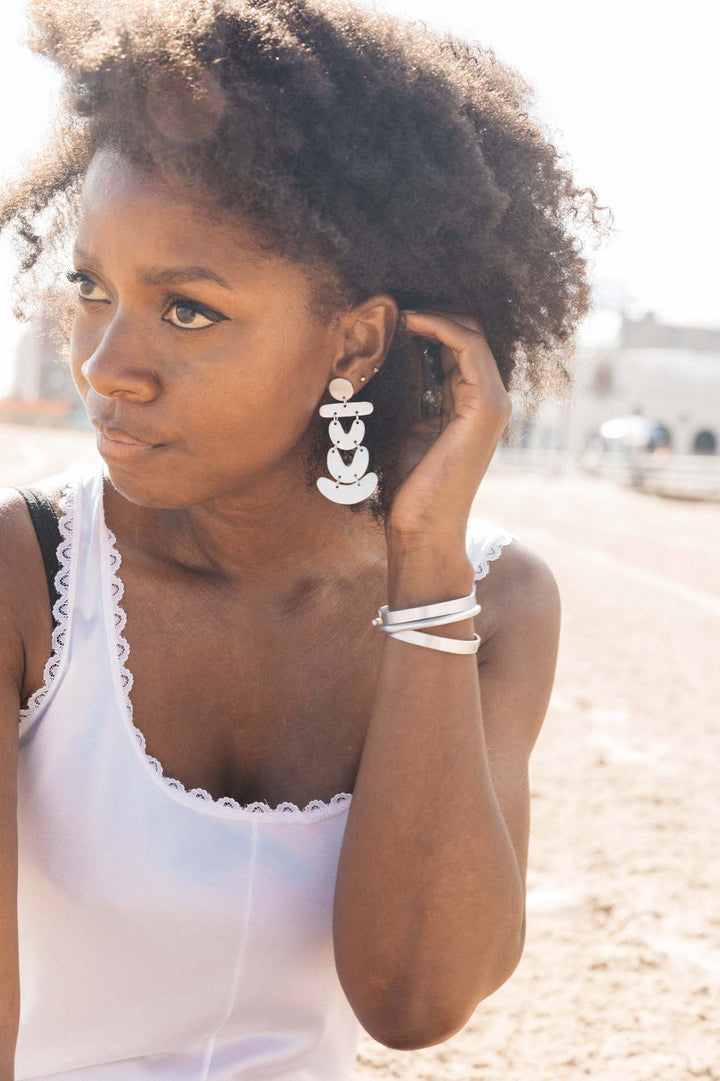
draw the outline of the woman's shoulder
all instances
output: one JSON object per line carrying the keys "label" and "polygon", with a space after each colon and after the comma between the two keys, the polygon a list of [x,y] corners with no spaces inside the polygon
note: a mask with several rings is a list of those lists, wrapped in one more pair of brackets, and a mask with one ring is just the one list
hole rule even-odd
{"label": "woman's shoulder", "polygon": [[506,526],[493,519],[478,515],[470,515],[466,536],[466,550],[478,572],[475,579],[487,577],[492,561],[499,560],[497,567],[492,568],[494,578],[503,578],[508,583],[512,582],[517,590],[525,589],[532,580],[554,578],[551,569],[545,558],[520,535]]}
{"label": "woman's shoulder", "polygon": [[[68,524],[73,515],[70,493],[85,481],[91,481],[95,473],[93,466],[72,466],[59,473],[11,486],[0,487],[0,630],[17,644],[22,660],[19,669],[19,691],[22,702],[40,682],[53,629],[48,602],[47,558],[49,546],[53,547],[64,531],[65,540],[69,537]],[[31,500],[29,506],[19,488],[29,488],[47,500],[58,522],[57,530],[45,518],[42,505]],[[7,664],[7,657],[0,650],[0,664]]]}
{"label": "woman's shoulder", "polygon": [[12,529],[12,523],[17,517],[29,519],[25,500],[18,488],[30,488],[44,496],[51,505],[58,518],[62,512],[61,500],[67,490],[92,479],[98,470],[98,465],[82,463],[72,465],[60,472],[14,486],[0,486],[0,529],[2,531],[6,518]]}
{"label": "woman's shoulder", "polygon": [[61,518],[64,512],[63,497],[72,488],[94,476],[94,466],[81,466],[71,466],[59,473],[14,486],[6,485],[0,487],[0,589],[9,604],[17,603],[22,611],[26,611],[26,599],[33,591],[37,582],[44,584],[43,564],[36,531],[29,508],[20,488],[30,488],[47,499],[57,519]]}
{"label": "woman's shoulder", "polygon": [[[31,515],[21,493],[15,487],[5,486],[0,489],[0,626],[4,639],[15,642],[23,658],[18,671],[18,691],[27,668],[27,661],[38,627],[43,628],[47,598],[43,561]],[[0,653],[3,665],[7,663],[4,649]]]}
{"label": "woman's shoulder", "polygon": [[466,549],[475,569],[476,596],[486,609],[487,623],[485,630],[487,636],[518,620],[522,622],[532,608],[547,609],[553,621],[559,605],[559,589],[552,569],[542,554],[528,543],[516,532],[492,519],[473,514],[468,523]]}

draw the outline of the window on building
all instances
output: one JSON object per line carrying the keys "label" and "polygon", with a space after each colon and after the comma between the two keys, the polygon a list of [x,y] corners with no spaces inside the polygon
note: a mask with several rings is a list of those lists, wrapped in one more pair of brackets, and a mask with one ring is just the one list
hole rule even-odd
{"label": "window on building", "polygon": [[715,454],[717,449],[717,443],[715,435],[712,431],[705,429],[696,433],[693,444],[693,453],[702,454]]}

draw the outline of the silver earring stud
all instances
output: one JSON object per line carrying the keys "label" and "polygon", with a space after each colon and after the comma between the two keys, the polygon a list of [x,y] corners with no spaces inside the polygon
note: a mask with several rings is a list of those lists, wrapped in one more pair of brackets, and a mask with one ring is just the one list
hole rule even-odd
{"label": "silver earring stud", "polygon": [[[367,447],[361,445],[365,432],[365,425],[359,416],[371,414],[375,409],[371,402],[360,401],[351,404],[348,399],[355,393],[351,381],[343,378],[334,378],[328,385],[329,394],[340,404],[322,404],[319,409],[320,416],[330,418],[329,435],[333,445],[327,453],[327,468],[336,483],[325,477],[317,478],[316,483],[319,490],[327,499],[339,504],[355,504],[370,496],[378,486],[378,478],[375,472],[366,473],[369,462],[369,453]],[[345,464],[339,450],[354,450],[352,462]],[[339,418],[350,416],[354,418],[349,431],[345,430]]]}

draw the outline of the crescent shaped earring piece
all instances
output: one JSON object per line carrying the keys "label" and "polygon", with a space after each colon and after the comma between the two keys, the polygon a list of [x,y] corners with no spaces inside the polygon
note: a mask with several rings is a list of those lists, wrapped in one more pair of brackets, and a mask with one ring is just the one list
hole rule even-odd
{"label": "crescent shaped earring piece", "polygon": [[[327,456],[327,468],[333,480],[321,476],[315,481],[319,490],[327,499],[339,504],[354,504],[368,498],[378,486],[378,475],[373,472],[367,473],[369,454],[367,447],[361,445],[365,432],[365,426],[360,416],[372,414],[374,407],[371,402],[364,401],[348,403],[354,392],[351,381],[344,378],[334,378],[328,385],[329,394],[341,405],[328,404],[320,406],[319,414],[330,419],[328,431],[332,444]],[[346,465],[339,450],[355,450],[352,461]],[[339,418],[354,417],[350,430],[346,431]]]}

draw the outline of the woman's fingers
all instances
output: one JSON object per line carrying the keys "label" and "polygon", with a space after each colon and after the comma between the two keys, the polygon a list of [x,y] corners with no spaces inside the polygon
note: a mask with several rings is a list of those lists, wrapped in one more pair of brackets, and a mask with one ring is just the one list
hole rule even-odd
{"label": "woman's fingers", "polygon": [[459,369],[460,380],[477,389],[483,396],[486,403],[496,405],[499,412],[509,417],[512,411],[512,404],[501,380],[497,365],[481,325],[473,316],[427,309],[423,311],[405,310],[401,312],[407,331],[442,345],[441,360],[446,382],[455,368]]}

